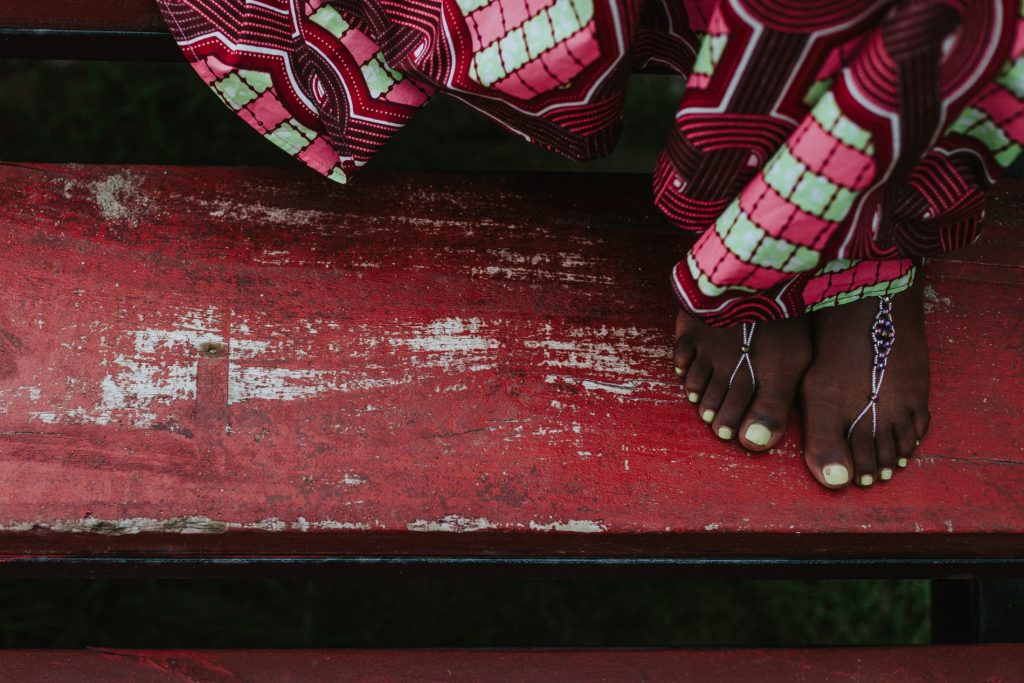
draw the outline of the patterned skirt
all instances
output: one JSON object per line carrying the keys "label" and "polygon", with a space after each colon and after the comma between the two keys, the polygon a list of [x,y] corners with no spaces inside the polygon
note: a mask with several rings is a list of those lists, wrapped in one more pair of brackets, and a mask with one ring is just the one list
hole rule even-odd
{"label": "patterned skirt", "polygon": [[685,76],[686,89],[653,176],[654,203],[679,227],[702,233],[670,275],[682,307],[714,326],[781,318],[910,288],[920,259],[960,248],[976,238],[984,212],[984,192],[1024,145],[1024,25],[1021,0],[435,0],[158,0],[167,23],[189,62],[229,107],[266,138],[328,178],[344,183],[438,91],[445,91],[537,145],[580,160],[610,153],[620,128],[627,78],[636,69],[659,64]]}

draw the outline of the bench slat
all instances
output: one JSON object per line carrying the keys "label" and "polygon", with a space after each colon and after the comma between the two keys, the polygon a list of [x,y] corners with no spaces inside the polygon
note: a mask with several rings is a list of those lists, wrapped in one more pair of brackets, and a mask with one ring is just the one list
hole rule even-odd
{"label": "bench slat", "polygon": [[1024,645],[976,645],[863,648],[673,650],[509,650],[505,651],[455,650],[246,650],[169,651],[165,650],[0,651],[0,665],[11,679],[22,681],[130,680],[151,682],[190,680],[217,681],[333,680],[356,681],[478,681],[482,680],[551,681],[695,681],[746,682],[751,680],[799,682],[898,681],[902,683],[956,681],[1016,682],[1024,668]]}
{"label": "bench slat", "polygon": [[756,457],[713,437],[681,397],[668,355],[675,306],[666,278],[688,239],[654,214],[644,177],[601,175],[526,176],[369,174],[343,189],[302,170],[10,165],[0,167],[0,282],[7,288],[0,305],[0,555],[13,556],[134,554],[140,556],[492,555],[786,557],[1024,557],[1024,430],[1021,426],[1024,271],[1010,245],[1024,186],[1008,182],[992,200],[992,231],[956,261],[935,261],[927,287],[934,375],[933,430],[906,471],[867,490],[825,491],[805,472],[795,427],[773,453]]}
{"label": "bench slat", "polygon": [[90,0],[86,2],[71,0],[49,0],[45,2],[30,2],[26,0],[4,0],[0,5],[0,58],[171,61],[181,61],[181,55],[165,26],[154,0]]}
{"label": "bench slat", "polygon": [[32,0],[5,0],[0,5],[0,27],[7,28],[135,32],[166,31],[165,27],[155,0],[91,0],[84,2],[77,0],[47,0],[43,2]]}

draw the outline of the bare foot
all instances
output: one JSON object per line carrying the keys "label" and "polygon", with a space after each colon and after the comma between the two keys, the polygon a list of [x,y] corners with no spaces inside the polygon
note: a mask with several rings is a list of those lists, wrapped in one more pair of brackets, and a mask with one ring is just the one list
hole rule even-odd
{"label": "bare foot", "polygon": [[877,395],[874,429],[870,408],[850,431],[851,426],[869,403],[872,393],[871,380],[875,354],[871,339],[871,329],[880,304],[878,298],[868,298],[855,303],[818,311],[811,316],[814,345],[814,360],[804,377],[801,390],[805,443],[805,461],[812,475],[827,488],[842,488],[852,481],[862,486],[891,479],[897,467],[904,467],[929,425],[928,399],[929,379],[928,351],[924,328],[923,288],[920,278],[911,290],[892,297],[891,317],[895,328],[895,340],[886,364],[883,383]]}
{"label": "bare foot", "polygon": [[677,317],[674,359],[677,374],[683,378],[683,392],[692,403],[697,404],[700,417],[711,425],[716,435],[725,440],[736,437],[743,446],[753,451],[764,451],[775,445],[783,435],[791,409],[794,405],[801,378],[812,359],[812,346],[808,320],[804,318],[758,323],[749,344],[750,367],[742,357],[744,342],[744,327],[716,328],[704,324],[681,311]]}

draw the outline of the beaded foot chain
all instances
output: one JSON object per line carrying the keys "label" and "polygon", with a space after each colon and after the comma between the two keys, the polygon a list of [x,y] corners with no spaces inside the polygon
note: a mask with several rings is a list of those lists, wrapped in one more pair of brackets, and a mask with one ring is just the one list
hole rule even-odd
{"label": "beaded foot chain", "polygon": [[876,436],[877,430],[877,406],[880,390],[884,379],[887,361],[892,349],[895,339],[895,331],[892,315],[892,299],[888,296],[879,297],[879,306],[873,322],[871,336],[874,352],[874,361],[872,366],[871,385],[871,393],[867,404],[850,426],[847,436],[848,441],[852,436],[854,429],[861,419],[870,412],[872,424],[872,437]]}
{"label": "beaded foot chain", "polygon": [[731,387],[736,376],[742,366],[745,362],[750,375],[752,386],[752,391],[756,386],[756,379],[750,355],[753,335],[756,329],[757,323],[743,323],[742,328],[742,338],[741,355],[729,379],[728,386]]}

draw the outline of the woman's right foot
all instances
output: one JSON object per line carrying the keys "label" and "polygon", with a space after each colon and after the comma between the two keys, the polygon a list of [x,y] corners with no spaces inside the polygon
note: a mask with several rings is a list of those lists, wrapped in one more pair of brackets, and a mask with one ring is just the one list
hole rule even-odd
{"label": "woman's right foot", "polygon": [[896,334],[885,367],[885,376],[877,396],[874,420],[870,408],[865,412],[872,394],[871,378],[875,355],[870,333],[880,304],[878,298],[868,298],[857,302],[819,311],[811,315],[814,344],[814,360],[804,377],[801,389],[801,407],[803,416],[806,464],[814,478],[827,488],[842,488],[852,482],[864,486],[891,479],[897,470],[907,466],[910,456],[928,429],[929,419],[928,404],[929,380],[928,350],[924,327],[923,288],[920,279],[909,291],[893,296],[891,315]]}

